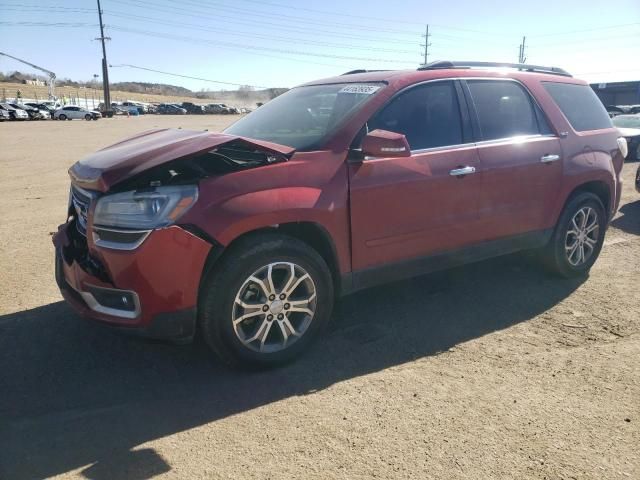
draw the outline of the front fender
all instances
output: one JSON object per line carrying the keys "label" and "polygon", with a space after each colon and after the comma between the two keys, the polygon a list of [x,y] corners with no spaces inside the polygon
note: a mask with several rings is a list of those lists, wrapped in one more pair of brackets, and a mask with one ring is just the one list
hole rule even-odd
{"label": "front fender", "polygon": [[278,225],[302,222],[316,224],[327,233],[334,245],[339,269],[343,273],[351,271],[349,225],[347,171],[341,153],[325,152],[298,153],[289,161],[203,180],[200,185],[199,206],[191,210],[182,218],[182,222],[196,225],[225,247],[241,236],[250,232]]}

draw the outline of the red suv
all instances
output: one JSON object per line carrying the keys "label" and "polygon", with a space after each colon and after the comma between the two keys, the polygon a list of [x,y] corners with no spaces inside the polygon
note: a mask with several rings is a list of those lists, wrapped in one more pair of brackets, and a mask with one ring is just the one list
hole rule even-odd
{"label": "red suv", "polygon": [[104,323],[156,338],[190,340],[198,330],[222,359],[231,364],[267,366],[287,361],[305,350],[330,319],[334,298],[367,287],[523,249],[538,249],[546,265],[563,276],[585,275],[598,257],[608,223],[620,203],[620,175],[626,146],[591,87],[560,69],[525,65],[437,62],[412,71],[358,71],[296,87],[246,116],[221,133],[167,129],[147,131],[103,149],[70,168],[71,184],[68,218],[55,236],[57,281],[66,300],[80,313]]}

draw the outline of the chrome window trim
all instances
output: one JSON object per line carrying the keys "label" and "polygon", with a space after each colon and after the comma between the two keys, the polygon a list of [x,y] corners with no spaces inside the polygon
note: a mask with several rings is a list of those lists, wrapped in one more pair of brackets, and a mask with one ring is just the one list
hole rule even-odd
{"label": "chrome window trim", "polygon": [[476,146],[476,142],[471,142],[467,143],[457,144],[437,147],[433,147],[413,150],[411,150],[411,154],[418,154],[434,152],[449,150],[460,150],[462,149]]}
{"label": "chrome window trim", "polygon": [[[110,228],[94,225],[92,232],[93,234],[93,241],[95,245],[100,247],[117,250],[135,250],[145,241],[153,230],[133,230]],[[117,233],[130,234],[141,234],[140,238],[134,242],[124,243],[102,240],[99,235],[100,230]]]}
{"label": "chrome window trim", "polygon": [[514,143],[518,140],[527,141],[540,138],[558,138],[557,135],[551,134],[537,134],[533,135],[526,135],[518,136],[504,137],[497,139],[485,140],[474,143],[478,146],[482,146],[498,143]]}

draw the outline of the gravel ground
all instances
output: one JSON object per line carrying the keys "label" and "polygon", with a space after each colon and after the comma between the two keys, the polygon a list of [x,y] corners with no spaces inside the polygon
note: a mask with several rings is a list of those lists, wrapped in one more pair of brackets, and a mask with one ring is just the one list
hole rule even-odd
{"label": "gravel ground", "polygon": [[53,278],[53,251],[50,234],[64,219],[68,193],[67,168],[80,157],[132,133],[157,126],[220,129],[232,119],[225,117],[145,117],[97,121],[6,123],[0,125],[0,193],[3,204],[0,223],[0,479],[57,477],[103,479],[127,478],[324,479],[404,478],[435,479],[639,479],[640,475],[640,198],[633,188],[634,163],[625,165],[622,207],[607,234],[606,245],[588,280],[562,280],[546,276],[527,255],[513,255],[354,294],[339,303],[329,333],[300,362],[276,371],[251,374],[226,371],[200,342],[189,346],[175,346],[122,337],[79,318],[62,302]]}

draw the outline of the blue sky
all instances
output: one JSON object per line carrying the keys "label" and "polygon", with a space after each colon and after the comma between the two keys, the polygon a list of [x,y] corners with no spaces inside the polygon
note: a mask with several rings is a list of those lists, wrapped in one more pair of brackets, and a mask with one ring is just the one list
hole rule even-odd
{"label": "blue sky", "polygon": [[[107,36],[111,37],[107,50],[109,63],[115,66],[126,64],[226,82],[272,87],[289,87],[310,80],[341,73],[354,68],[384,69],[415,68],[422,60],[422,47],[425,25],[430,24],[430,60],[443,59],[505,61],[516,62],[522,37],[527,36],[527,63],[561,66],[577,76],[593,82],[640,79],[640,0],[618,0],[614,3],[598,1],[560,0],[476,0],[353,0],[296,1],[285,0],[101,0]],[[0,0],[1,50],[54,71],[59,76],[85,81],[100,73],[101,49],[95,38],[99,36],[96,1],[91,0]],[[181,85],[194,90],[232,88],[227,85],[174,77],[126,67],[110,68],[110,81],[146,81]],[[29,67],[0,56],[0,71],[30,71]]]}

